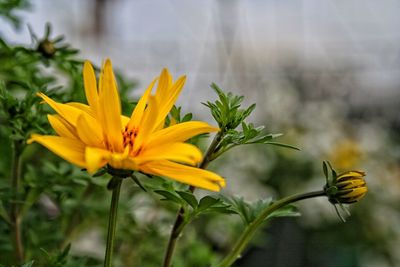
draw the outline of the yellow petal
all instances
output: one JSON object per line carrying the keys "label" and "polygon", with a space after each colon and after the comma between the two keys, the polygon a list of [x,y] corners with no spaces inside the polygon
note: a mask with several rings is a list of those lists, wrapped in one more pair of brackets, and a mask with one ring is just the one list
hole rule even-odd
{"label": "yellow petal", "polygon": [[142,119],[148,100],[149,97],[156,81],[156,79],[154,79],[148,87],[145,92],[140,99],[135,108],[131,116],[131,118],[128,125],[127,126],[129,130],[131,130],[139,125]]}
{"label": "yellow petal", "polygon": [[145,173],[160,176],[164,176],[178,181],[187,184],[197,187],[213,191],[220,191],[221,187],[225,187],[225,180],[221,177],[213,172],[172,162],[166,160],[149,162],[148,162],[140,166],[140,169]]}
{"label": "yellow petal", "polygon": [[78,135],[74,127],[66,121],[59,115],[47,115],[50,124],[57,134],[62,137],[65,137],[73,139],[78,139]]}
{"label": "yellow petal", "polygon": [[99,112],[102,119],[101,121],[104,131],[106,135],[108,145],[110,150],[116,152],[123,152],[122,142],[123,143],[121,131],[121,109],[119,95],[117,90],[115,78],[112,69],[111,61],[107,59],[105,63],[101,79],[102,80],[99,97]]}
{"label": "yellow petal", "polygon": [[[168,89],[168,93],[166,96],[160,95],[156,95],[157,103],[159,103],[160,104],[159,111],[157,119],[155,123],[155,125],[159,125],[165,118],[168,114],[172,107],[175,103],[181,91],[182,90],[186,80],[186,76],[181,76],[175,83],[172,87]],[[163,97],[165,98],[160,98]]]}
{"label": "yellow petal", "polygon": [[172,84],[172,77],[169,72],[168,69],[164,68],[161,73],[158,82],[158,87],[157,85],[156,95],[157,95],[159,100],[165,100],[168,95],[168,91],[170,87]]}
{"label": "yellow petal", "polygon": [[130,118],[126,116],[122,115],[121,116],[121,131],[124,131],[126,126],[127,126],[130,120]]}
{"label": "yellow petal", "polygon": [[140,148],[145,141],[150,137],[152,132],[155,128],[155,123],[158,116],[158,108],[156,100],[154,96],[150,96],[149,99],[148,107],[147,107],[139,129],[138,134],[134,142],[134,145],[133,150],[135,154]]}
{"label": "yellow petal", "polygon": [[148,161],[152,161],[165,159],[188,164],[192,165],[196,165],[200,162],[202,158],[202,154],[200,150],[195,146],[190,144],[184,143],[168,143],[163,145],[151,147],[143,150],[136,158],[139,164]]}
{"label": "yellow petal", "polygon": [[94,111],[94,113],[96,113],[98,108],[98,102],[99,98],[98,96],[96,78],[95,73],[92,66],[89,61],[85,61],[83,71],[84,84],[85,92],[86,97],[89,104],[92,108]]}
{"label": "yellow petal", "polygon": [[28,145],[33,142],[37,142],[44,146],[48,149],[62,158],[80,167],[86,167],[84,156],[85,150],[85,145],[81,141],[64,137],[54,136],[45,136],[33,134],[28,141]]}
{"label": "yellow petal", "polygon": [[182,142],[187,140],[197,135],[205,133],[219,131],[219,129],[210,125],[207,123],[199,121],[191,121],[187,122],[181,123],[162,129],[152,134],[150,138],[146,144],[146,146],[156,146],[164,144],[170,142]]}
{"label": "yellow petal", "polygon": [[79,137],[86,145],[90,146],[103,148],[104,147],[103,136],[102,128],[101,127],[95,119],[89,115],[85,114],[87,113],[82,113],[79,117],[77,121],[77,125],[76,129]]}
{"label": "yellow petal", "polygon": [[96,118],[96,115],[92,108],[89,106],[88,105],[77,102],[70,102],[65,104],[68,105],[78,109],[86,113],[95,118]]}
{"label": "yellow petal", "polygon": [[354,189],[350,192],[349,193],[342,196],[339,197],[341,198],[347,198],[358,197],[362,196],[368,191],[367,187],[359,187],[361,188],[356,188]]}
{"label": "yellow petal", "polygon": [[86,147],[85,152],[85,157],[87,169],[90,174],[93,174],[97,170],[102,167],[107,163],[107,161],[111,154],[112,153],[104,149],[93,147]]}
{"label": "yellow petal", "polygon": [[76,108],[77,107],[70,106],[72,105],[58,103],[53,100],[42,93],[40,93],[36,94],[40,97],[48,104],[64,119],[69,123],[74,126],[76,126],[76,123],[79,116],[82,112],[81,110]]}

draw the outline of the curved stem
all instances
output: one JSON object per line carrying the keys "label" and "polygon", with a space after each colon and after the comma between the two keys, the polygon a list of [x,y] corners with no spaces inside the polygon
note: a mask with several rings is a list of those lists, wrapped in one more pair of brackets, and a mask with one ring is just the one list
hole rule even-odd
{"label": "curved stem", "polygon": [[14,199],[11,204],[10,218],[12,222],[14,245],[15,243],[15,254],[16,260],[18,264],[22,264],[24,260],[24,250],[21,235],[21,218],[19,212],[20,207],[18,202],[20,190],[21,170],[21,148],[19,143],[16,140],[13,144],[13,148],[12,167],[11,172],[12,184],[12,188]]}
{"label": "curved stem", "polygon": [[[169,239],[164,258],[163,267],[170,267],[172,262],[173,255],[177,241],[186,224],[184,222],[184,208],[180,207],[179,211],[177,213],[174,224],[171,231]],[[202,161],[198,167],[204,170],[213,159],[213,155],[222,139],[224,135],[224,131],[222,130],[217,133],[209,147]],[[195,186],[190,186],[189,191],[193,193],[195,190]]]}
{"label": "curved stem", "polygon": [[118,181],[113,189],[112,197],[109,215],[109,221],[107,238],[106,249],[104,264],[104,267],[111,267],[112,265],[112,260],[114,241],[116,225],[117,214],[119,198],[121,185],[122,183],[122,179],[118,177]]}
{"label": "curved stem", "polygon": [[291,203],[310,198],[325,196],[325,193],[322,189],[321,191],[317,191],[289,196],[282,199],[265,208],[255,220],[249,224],[239,238],[230,252],[217,267],[228,267],[232,265],[241,254],[244,249],[253,237],[255,233],[259,227],[265,220],[270,215],[275,211]]}

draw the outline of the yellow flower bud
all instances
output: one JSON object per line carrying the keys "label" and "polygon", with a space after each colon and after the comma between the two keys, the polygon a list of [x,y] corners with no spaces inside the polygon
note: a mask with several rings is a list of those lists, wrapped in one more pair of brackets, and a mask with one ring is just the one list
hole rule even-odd
{"label": "yellow flower bud", "polygon": [[326,187],[325,191],[330,201],[335,204],[339,203],[350,204],[358,201],[363,198],[367,191],[368,191],[366,183],[364,179],[366,173],[359,171],[349,171],[341,174],[336,177],[331,185]]}

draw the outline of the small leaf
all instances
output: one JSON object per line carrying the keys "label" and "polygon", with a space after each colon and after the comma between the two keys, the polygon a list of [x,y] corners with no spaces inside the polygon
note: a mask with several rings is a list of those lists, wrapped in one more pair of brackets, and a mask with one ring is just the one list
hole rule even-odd
{"label": "small leaf", "polygon": [[161,200],[168,200],[179,204],[183,204],[182,199],[177,196],[169,191],[163,190],[155,190],[154,192],[166,198]]}
{"label": "small leaf", "polygon": [[181,197],[185,202],[186,202],[194,209],[198,206],[198,202],[195,196],[191,193],[183,191],[176,191]]}
{"label": "small leaf", "polygon": [[206,209],[210,207],[219,202],[219,199],[217,199],[213,197],[209,196],[204,196],[200,201],[198,205],[198,210],[201,211]]}
{"label": "small leaf", "polygon": [[268,219],[276,217],[296,217],[301,216],[300,212],[298,211],[297,207],[296,207],[292,205],[287,205],[271,213],[266,219]]}
{"label": "small leaf", "polygon": [[300,149],[294,146],[286,144],[275,142],[267,142],[264,144],[268,144],[282,147],[289,148],[296,150],[300,150]]}
{"label": "small leaf", "polygon": [[324,160],[323,163],[323,172],[327,180],[328,180],[328,169],[327,164]]}
{"label": "small leaf", "polygon": [[147,192],[146,188],[144,187],[137,177],[133,174],[130,176],[133,181],[144,191]]}

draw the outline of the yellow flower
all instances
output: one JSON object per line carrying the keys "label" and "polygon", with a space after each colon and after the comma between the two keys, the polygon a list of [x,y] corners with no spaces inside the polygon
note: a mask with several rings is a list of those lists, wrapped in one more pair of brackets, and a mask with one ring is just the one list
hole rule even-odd
{"label": "yellow flower", "polygon": [[337,176],[332,186],[328,187],[326,191],[330,201],[333,203],[341,203],[350,204],[356,202],[360,200],[364,197],[368,190],[366,183],[364,179],[365,173],[360,171],[349,171],[341,174]]}
{"label": "yellow flower", "polygon": [[[89,105],[73,102],[64,104],[56,102],[42,93],[37,94],[58,113],[54,115],[48,115],[48,120],[58,136],[46,136],[33,134],[27,143],[38,142],[62,158],[80,167],[86,168],[90,174],[107,164],[115,169],[140,171],[151,175],[164,176],[197,187],[215,191],[226,185],[224,179],[215,173],[194,167],[202,160],[202,153],[196,146],[186,143],[189,138],[199,134],[218,131],[219,129],[200,121],[192,121],[177,124],[164,128],[165,119],[181,91],[185,82],[186,76],[181,77],[174,82],[167,69],[163,70],[158,78],[153,80],[137,104],[130,118],[122,115],[119,95],[110,60],[106,60],[101,72],[98,86],[93,68],[89,62],[85,62],[83,71],[85,94]],[[152,90],[158,80],[158,86],[153,96]]]}

